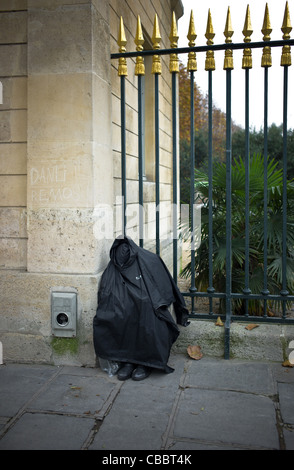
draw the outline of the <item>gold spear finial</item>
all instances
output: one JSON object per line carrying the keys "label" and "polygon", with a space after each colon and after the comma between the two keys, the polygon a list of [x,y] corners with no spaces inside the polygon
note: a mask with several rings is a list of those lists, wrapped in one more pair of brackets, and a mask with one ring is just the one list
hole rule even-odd
{"label": "gold spear finial", "polygon": [[[226,22],[224,33],[224,35],[226,38],[225,42],[229,45],[232,41],[232,36],[234,33],[232,26],[230,10],[230,7],[228,7]],[[232,69],[234,68],[233,61],[233,53],[231,49],[227,49],[225,52],[224,65],[223,69]]]}
{"label": "gold spear finial", "polygon": [[[160,34],[157,14],[155,14],[154,24],[153,31],[152,39],[153,45],[153,49],[155,49],[155,50],[160,48],[161,35]],[[161,74],[161,64],[159,55],[154,55],[153,57],[152,70],[152,74]]]}
{"label": "gold spear finial", "polygon": [[[136,50],[139,52],[143,50],[144,39],[141,24],[140,17],[138,14],[137,21],[137,27],[135,39],[134,41],[136,45]],[[135,75],[143,75],[145,74],[145,70],[144,61],[142,56],[137,56],[136,60],[135,71]]]}
{"label": "gold spear finial", "polygon": [[[190,46],[188,47],[193,47],[195,46],[195,42],[197,35],[195,29],[194,19],[193,10],[191,10],[189,28],[187,37],[189,41],[188,45]],[[190,71],[197,71],[197,67],[196,54],[195,52],[189,52],[188,57],[187,70]]]}
{"label": "gold spear finial", "polygon": [[[178,35],[176,20],[175,12],[173,10],[172,21],[171,30],[169,38],[171,43],[171,48],[177,48],[179,36]],[[170,61],[169,70],[171,73],[174,72],[179,72],[179,60],[177,54],[173,53],[170,56]]]}
{"label": "gold spear finial", "polygon": [[[266,3],[264,18],[263,25],[261,31],[263,34],[263,41],[270,41],[270,35],[272,31],[269,14],[268,4]],[[263,48],[263,52],[261,66],[264,67],[270,67],[272,64],[271,50],[270,46],[267,46]]]}
{"label": "gold spear finial", "polygon": [[[242,30],[244,37],[244,42],[247,43],[251,42],[251,40],[250,36],[252,35],[253,31],[251,24],[251,20],[250,13],[249,5],[247,5],[246,15],[245,20],[243,31]],[[243,52],[242,67],[244,69],[248,68],[251,69],[252,67],[252,52],[250,48],[245,48]]]}
{"label": "gold spear finial", "polygon": [[[210,8],[208,12],[207,26],[205,36],[207,40],[207,45],[212,45],[213,43],[213,39],[215,35],[213,28],[211,15]],[[212,51],[207,51],[206,56],[205,65],[205,69],[206,71],[211,70],[215,70],[215,65],[214,52]]]}
{"label": "gold spear finial", "polygon": [[[119,34],[117,43],[119,47],[119,52],[123,53],[126,52],[126,47],[127,42],[125,34],[124,26],[122,17],[120,17]],[[127,68],[127,62],[125,57],[121,57],[120,59],[119,57],[118,75],[121,76],[126,76],[128,75]]]}
{"label": "gold spear finial", "polygon": [[[288,1],[286,3],[284,15],[283,24],[281,29],[283,33],[283,39],[286,40],[290,39],[290,33],[292,29],[290,18],[290,14],[289,10]],[[281,65],[282,66],[290,66],[291,64],[291,49],[289,45],[285,45],[282,50]]]}

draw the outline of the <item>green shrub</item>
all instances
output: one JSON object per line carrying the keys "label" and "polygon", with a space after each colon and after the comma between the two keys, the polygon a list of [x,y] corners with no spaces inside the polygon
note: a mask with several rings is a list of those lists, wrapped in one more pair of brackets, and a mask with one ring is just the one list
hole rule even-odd
{"label": "green shrub", "polygon": [[[277,169],[277,164],[272,160],[268,160],[267,169],[267,240],[264,239],[264,158],[259,154],[255,154],[250,158],[249,167],[249,209],[250,213],[249,232],[249,287],[253,294],[260,294],[264,287],[264,246],[267,241],[267,288],[271,294],[279,294],[282,288],[282,253],[283,173],[281,169]],[[242,293],[245,286],[245,166],[243,160],[240,158],[233,161],[231,171],[231,200],[232,288],[232,292]],[[212,207],[213,221],[213,286],[216,292],[225,292],[226,278],[226,165],[222,163],[215,163],[213,170],[212,187],[213,201]],[[201,193],[204,202],[201,219],[201,241],[195,255],[195,283],[198,291],[204,291],[208,288],[209,276],[208,258],[209,254],[208,212],[209,208],[208,195],[209,186],[207,173],[195,170],[195,193]],[[294,281],[294,188],[293,181],[287,181],[287,221],[286,256],[287,290],[293,295]],[[249,301],[249,313],[259,315],[263,313],[263,301]],[[233,302],[234,313],[244,313],[243,300]],[[191,262],[183,270],[182,275],[187,278],[191,273]],[[224,313],[224,302],[220,301],[220,313]]]}

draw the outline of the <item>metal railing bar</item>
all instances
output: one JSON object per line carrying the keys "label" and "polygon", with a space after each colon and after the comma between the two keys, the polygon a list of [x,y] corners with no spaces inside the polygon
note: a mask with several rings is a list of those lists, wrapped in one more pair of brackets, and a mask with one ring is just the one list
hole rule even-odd
{"label": "metal railing bar", "polygon": [[[287,297],[289,293],[287,289],[287,280],[286,276],[287,268],[287,123],[288,101],[288,68],[287,64],[284,68],[284,79],[283,102],[283,198],[282,231],[282,289],[280,293],[283,297]],[[287,316],[286,315],[286,304],[287,298],[282,302],[283,310],[283,317]]]}
{"label": "metal railing bar", "polygon": [[[285,300],[285,296],[284,296],[280,294],[270,294],[266,296],[261,294],[251,294],[235,293],[231,293],[231,298],[233,299],[237,299],[260,300],[267,298],[265,299],[272,300]],[[188,297],[207,297],[220,298],[224,298],[226,297],[226,293],[221,293],[217,292],[211,293],[197,291],[193,293],[189,292],[182,292],[182,295]],[[294,295],[287,295],[287,301],[294,301]]]}
{"label": "metal railing bar", "polygon": [[231,299],[232,285],[231,273],[232,265],[232,253],[231,230],[231,173],[232,153],[231,149],[232,145],[231,126],[231,69],[227,69],[226,72],[226,311],[225,334],[225,351],[224,355],[225,359],[229,359],[230,341],[230,327],[232,311]]}
{"label": "metal railing bar", "polygon": [[[242,323],[240,322],[247,323],[252,322],[256,323],[277,324],[283,325],[287,324],[289,325],[293,324],[293,318],[287,318],[283,319],[280,317],[266,317],[250,316],[233,315],[231,321],[232,325],[235,322]],[[225,319],[225,315],[216,313],[212,315],[205,313],[198,313],[196,314],[190,314],[189,318],[199,319],[214,320],[218,319],[219,317],[223,320]]]}
{"label": "metal railing bar", "polygon": [[160,255],[160,195],[160,170],[159,147],[159,86],[158,73],[154,73],[155,93],[155,188],[156,210],[156,254]]}
{"label": "metal railing bar", "polygon": [[178,231],[177,196],[177,173],[178,175],[177,168],[177,100],[176,96],[177,92],[177,73],[173,71],[172,76],[172,142],[173,148],[172,152],[173,172],[173,215],[172,213],[173,221],[173,277],[176,283],[177,282],[178,274],[178,270],[177,268],[178,262],[177,258],[178,254],[177,246],[178,244]]}
{"label": "metal railing bar", "polygon": [[[215,290],[213,286],[213,211],[213,180],[212,182],[213,174],[213,166],[212,143],[212,137],[213,133],[212,128],[212,114],[213,110],[212,95],[212,70],[208,70],[208,173],[209,183],[208,196],[209,204],[208,208],[209,214],[209,223],[208,232],[209,241],[208,239],[209,247],[208,251],[209,261],[209,285],[207,291],[209,293],[213,293]],[[212,297],[209,297],[209,311],[212,315]]]}
{"label": "metal railing bar", "polygon": [[[245,273],[245,285],[243,290],[244,294],[250,294],[251,292],[249,285],[249,226],[250,222],[249,215],[250,214],[249,207],[249,185],[250,181],[249,168],[249,157],[250,153],[249,148],[250,148],[249,133],[250,133],[249,116],[249,68],[246,68],[245,71],[245,267],[244,265]],[[248,301],[249,300],[245,299],[245,315],[248,315]]]}
{"label": "metal railing bar", "polygon": [[126,123],[125,100],[125,76],[123,75],[120,77],[121,81],[121,173],[122,207],[122,231],[123,235],[126,235]]}
{"label": "metal railing bar", "polygon": [[211,50],[215,51],[224,50],[240,50],[246,48],[254,49],[257,48],[262,48],[266,46],[274,47],[278,47],[288,45],[294,45],[294,39],[287,40],[283,40],[263,41],[247,43],[216,44],[191,47],[172,48],[152,50],[146,50],[138,52],[137,51],[118,53],[111,53],[111,59],[117,59],[121,57],[126,57],[124,58],[132,57],[154,55],[167,55],[176,53],[179,54],[193,52],[205,52]]}
{"label": "metal railing bar", "polygon": [[[195,117],[194,106],[195,92],[194,94],[195,74],[193,70],[190,73],[190,206],[191,240],[191,276],[190,293],[195,293],[197,290],[195,284],[195,237],[194,214],[195,190]],[[191,313],[194,314],[194,298],[192,295],[191,300]]]}
{"label": "metal railing bar", "polygon": [[140,247],[143,247],[144,241],[144,221],[143,198],[143,175],[144,171],[143,164],[143,114],[142,91],[142,75],[138,75],[138,159],[139,157],[138,164],[139,190],[139,241]]}
{"label": "metal railing bar", "polygon": [[264,316],[268,315],[267,314],[267,297],[270,292],[267,287],[267,277],[268,255],[268,198],[267,194],[268,190],[267,182],[268,174],[267,168],[268,168],[268,107],[268,65],[264,69],[264,225],[263,229],[264,233],[264,250],[263,271],[264,269],[263,278],[263,288],[262,293],[265,297],[264,298],[263,306]]}
{"label": "metal railing bar", "polygon": [[[236,299],[239,298],[248,298],[248,300],[258,300],[262,299],[275,300],[285,300],[285,296],[284,296],[281,294],[270,294],[266,295],[260,294],[251,294],[247,295],[239,293],[232,293],[231,296]],[[294,295],[287,295],[287,301],[294,301]]]}

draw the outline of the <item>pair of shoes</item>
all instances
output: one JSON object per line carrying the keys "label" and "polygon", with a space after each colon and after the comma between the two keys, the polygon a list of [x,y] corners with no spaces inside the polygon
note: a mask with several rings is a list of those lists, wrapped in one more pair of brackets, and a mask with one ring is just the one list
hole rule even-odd
{"label": "pair of shoes", "polygon": [[133,371],[132,375],[132,379],[136,381],[139,381],[144,379],[148,377],[151,373],[151,368],[144,366],[137,366],[135,370]]}
{"label": "pair of shoes", "polygon": [[130,363],[125,363],[119,370],[117,374],[117,379],[123,381],[129,379],[132,375],[133,372],[135,368],[135,365]]}

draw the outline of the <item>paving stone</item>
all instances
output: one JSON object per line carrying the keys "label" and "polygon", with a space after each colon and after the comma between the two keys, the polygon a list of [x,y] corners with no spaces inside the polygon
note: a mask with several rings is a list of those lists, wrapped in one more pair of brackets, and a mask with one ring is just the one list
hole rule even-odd
{"label": "paving stone", "polygon": [[17,422],[13,427],[12,430],[5,435],[0,442],[0,450],[71,450],[80,449],[89,434],[95,423],[94,419],[86,418],[80,418],[72,416],[55,415],[38,413],[25,413]]}

